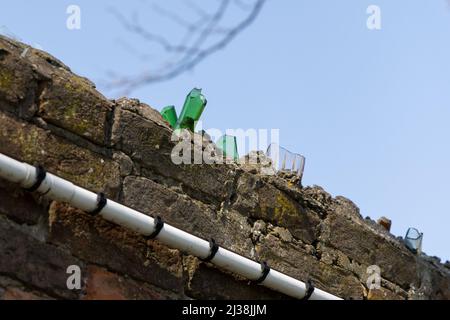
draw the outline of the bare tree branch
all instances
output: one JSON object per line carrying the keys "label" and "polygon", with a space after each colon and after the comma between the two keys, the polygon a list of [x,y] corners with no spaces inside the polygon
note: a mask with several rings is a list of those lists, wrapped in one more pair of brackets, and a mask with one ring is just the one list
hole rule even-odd
{"label": "bare tree branch", "polygon": [[111,8],[110,11],[118,20],[124,27],[125,29],[138,35],[145,40],[153,42],[159,45],[164,49],[169,52],[175,52],[186,51],[190,48],[179,46],[174,46],[166,39],[163,36],[152,33],[143,28],[139,23],[137,14],[132,19],[128,20],[125,16],[115,9]]}
{"label": "bare tree branch", "polygon": [[199,6],[193,1],[189,0],[186,0],[182,2],[190,9],[197,13],[202,19],[208,19],[209,15],[204,9]]}
{"label": "bare tree branch", "polygon": [[[150,32],[140,24],[138,16],[135,12],[129,20],[116,9],[110,9],[111,12],[126,30],[146,41],[150,44],[156,45],[168,54],[168,59],[160,66],[133,76],[114,77],[115,79],[107,83],[106,87],[110,89],[123,89],[127,93],[141,86],[172,79],[194,68],[206,58],[227,46],[239,34],[252,24],[262,10],[266,0],[221,0],[212,14],[208,12],[192,0],[188,0],[187,4],[199,20],[191,22],[168,10],[159,7],[151,6],[161,15],[184,29],[184,36],[180,42],[176,44],[171,43],[164,35]],[[232,7],[236,7],[245,13],[243,19],[234,23],[231,27],[224,26],[227,13],[231,11]],[[135,53],[136,49],[130,50]]]}
{"label": "bare tree branch", "polygon": [[234,0],[235,4],[243,10],[250,10],[252,6],[252,4],[247,2],[248,1],[240,0]]}
{"label": "bare tree branch", "polygon": [[185,28],[189,31],[194,32],[196,29],[196,23],[191,23],[187,21],[186,21],[175,13],[174,13],[159,6],[160,5],[153,4],[152,6],[154,10],[160,14],[160,15],[164,16],[169,19],[181,26]]}

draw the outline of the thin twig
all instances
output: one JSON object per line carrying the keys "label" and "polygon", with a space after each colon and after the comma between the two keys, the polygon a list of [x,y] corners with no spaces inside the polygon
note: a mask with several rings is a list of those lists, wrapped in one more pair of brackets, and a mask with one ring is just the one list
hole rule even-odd
{"label": "thin twig", "polygon": [[133,33],[150,42],[157,44],[172,56],[165,65],[157,71],[147,71],[134,76],[115,78],[115,80],[109,82],[108,88],[118,88],[125,89],[127,93],[141,86],[172,79],[187,71],[191,70],[209,56],[226,47],[239,34],[252,24],[262,10],[266,0],[254,0],[253,5],[247,11],[247,16],[234,26],[226,29],[219,25],[229,10],[231,4],[236,4],[236,0],[221,0],[220,3],[214,13],[210,14],[193,4],[192,7],[197,13],[203,17],[201,22],[191,23],[164,9],[159,8],[159,13],[164,12],[164,15],[183,27],[187,32],[180,45],[172,45],[165,37],[148,32],[145,28],[140,25],[137,17],[134,17],[131,22],[124,17],[121,13],[116,10],[110,10],[118,20],[128,31]]}

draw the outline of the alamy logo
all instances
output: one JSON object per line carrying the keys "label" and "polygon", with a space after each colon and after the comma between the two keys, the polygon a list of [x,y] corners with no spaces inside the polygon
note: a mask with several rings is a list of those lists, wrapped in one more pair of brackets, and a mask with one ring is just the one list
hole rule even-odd
{"label": "alamy logo", "polygon": [[66,24],[67,29],[72,30],[77,30],[81,29],[81,8],[77,5],[69,5],[66,10],[66,12],[69,16],[67,17]]}
{"label": "alamy logo", "polygon": [[81,288],[81,270],[79,266],[75,265],[72,265],[67,268],[66,273],[71,275],[67,278],[66,284],[68,289],[71,290],[80,290]]}
{"label": "alamy logo", "polygon": [[368,289],[372,290],[381,288],[381,270],[379,266],[375,265],[372,265],[367,268],[366,272],[368,276],[366,283]]}
{"label": "alamy logo", "polygon": [[368,29],[371,30],[381,30],[381,9],[379,6],[375,5],[371,5],[367,8],[366,13],[370,15],[369,16],[366,23]]}
{"label": "alamy logo", "polygon": [[[216,164],[231,163],[239,161],[242,163],[244,161],[250,164],[255,164],[261,160],[256,157],[244,157],[240,159],[236,158],[238,144],[247,155],[250,151],[261,150],[265,150],[269,144],[279,144],[279,129],[246,129],[226,129],[225,135],[221,130],[212,128],[205,131],[199,130],[203,133],[193,133],[186,129],[175,129],[170,140],[177,143],[172,150],[171,155],[172,162],[177,165],[186,164]],[[226,137],[231,139],[225,139],[225,143],[219,147],[212,141],[217,141]],[[197,122],[197,127],[201,127],[201,122]]]}

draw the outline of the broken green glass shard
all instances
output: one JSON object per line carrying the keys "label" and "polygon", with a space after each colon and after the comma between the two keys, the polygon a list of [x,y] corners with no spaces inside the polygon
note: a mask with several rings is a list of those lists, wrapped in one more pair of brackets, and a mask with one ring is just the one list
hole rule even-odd
{"label": "broken green glass shard", "polygon": [[195,124],[200,118],[206,106],[207,101],[203,94],[201,93],[201,89],[194,88],[188,95],[184,104],[183,108],[176,124],[175,129],[188,129],[194,133],[195,128]]}
{"label": "broken green glass shard", "polygon": [[239,157],[237,146],[237,141],[235,136],[225,135],[221,137],[220,137],[218,141],[216,143],[217,147],[221,149],[225,157],[233,159],[234,161],[238,161]]}
{"label": "broken green glass shard", "polygon": [[172,128],[175,128],[178,118],[177,117],[176,111],[174,106],[168,106],[164,108],[160,112],[164,120],[165,120],[169,123]]}

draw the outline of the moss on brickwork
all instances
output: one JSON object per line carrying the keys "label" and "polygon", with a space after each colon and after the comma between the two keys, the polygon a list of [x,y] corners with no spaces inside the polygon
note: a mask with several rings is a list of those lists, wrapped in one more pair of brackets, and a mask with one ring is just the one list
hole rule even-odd
{"label": "moss on brickwork", "polygon": [[120,171],[119,164],[112,160],[97,154],[89,150],[77,146],[59,137],[55,136],[44,130],[33,125],[27,125],[23,122],[5,114],[0,113],[0,135],[1,139],[0,152],[4,153],[22,161],[34,164],[39,163],[47,168],[51,172],[87,188],[96,191],[101,191],[108,187],[118,188],[120,183]]}
{"label": "moss on brickwork", "polygon": [[276,220],[282,222],[285,218],[286,216],[290,216],[299,215],[298,207],[297,207],[293,204],[292,200],[287,198],[287,197],[280,193],[277,197],[275,209],[274,216]]}
{"label": "moss on brickwork", "polygon": [[0,90],[7,91],[11,90],[13,85],[14,73],[6,69],[0,69]]}
{"label": "moss on brickwork", "polygon": [[60,70],[58,74],[54,76],[51,82],[45,88],[40,98],[39,114],[47,121],[101,145],[107,144],[106,126],[109,126],[108,120],[111,116],[112,110],[112,104],[96,91],[91,83],[64,70]]}

